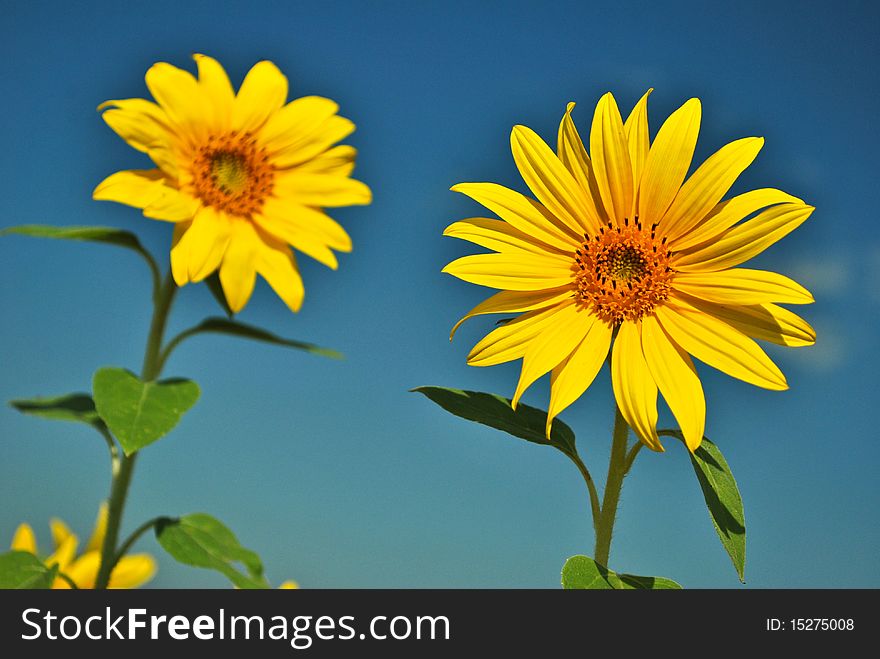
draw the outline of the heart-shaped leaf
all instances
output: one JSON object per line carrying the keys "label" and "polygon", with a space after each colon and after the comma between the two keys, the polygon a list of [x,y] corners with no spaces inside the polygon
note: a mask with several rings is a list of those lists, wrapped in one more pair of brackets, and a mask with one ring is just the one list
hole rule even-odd
{"label": "heart-shaped leaf", "polygon": [[119,441],[126,455],[130,455],[162,437],[175,427],[184,413],[197,401],[200,393],[198,385],[191,380],[172,379],[155,382],[145,382],[129,371],[118,368],[102,368],[96,372],[93,381],[93,395],[97,412]]}
{"label": "heart-shaped leaf", "polygon": [[462,418],[489,426],[533,443],[555,447],[570,457],[577,456],[575,435],[569,426],[557,419],[553,423],[550,441],[546,437],[545,430],[547,413],[542,410],[519,403],[515,411],[511,406],[511,401],[498,395],[433,386],[422,386],[411,391],[421,393],[447,411]]}
{"label": "heart-shaped leaf", "polygon": [[601,565],[588,556],[578,555],[569,558],[564,565],[562,571],[562,584],[564,589],[682,589],[681,585],[669,579],[661,577],[648,577],[625,574],[618,574]]}
{"label": "heart-shaped leaf", "polygon": [[[156,526],[156,537],[163,548],[177,561],[192,566],[212,569],[221,572],[236,586],[247,589],[268,588],[269,586],[263,575],[262,562],[257,554],[241,546],[232,531],[212,516],[202,513],[195,513],[176,519],[162,519]],[[244,565],[245,573],[236,567],[236,563]]]}
{"label": "heart-shaped leaf", "polygon": [[47,589],[52,587],[58,571],[58,563],[48,567],[31,553],[22,551],[11,551],[0,555],[0,589]]}
{"label": "heart-shaped leaf", "polygon": [[57,397],[41,397],[30,399],[22,399],[10,401],[10,405],[22,413],[48,419],[78,422],[90,425],[103,434],[107,432],[106,426],[97,413],[92,397],[83,393],[75,393]]}

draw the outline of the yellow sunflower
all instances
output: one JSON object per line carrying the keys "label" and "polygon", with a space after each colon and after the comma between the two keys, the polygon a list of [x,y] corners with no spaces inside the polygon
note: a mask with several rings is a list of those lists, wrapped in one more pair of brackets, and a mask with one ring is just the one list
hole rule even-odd
{"label": "yellow sunflower", "polygon": [[472,283],[502,290],[472,309],[453,329],[469,318],[484,313],[523,313],[481,339],[467,357],[469,365],[488,366],[523,358],[521,374],[513,398],[514,408],[525,390],[545,373],[552,373],[547,436],[553,419],[588,388],[611,350],[611,379],[617,405],[628,424],[648,447],[662,452],[656,429],[659,390],[679,424],[688,447],[694,451],[702,440],[705,422],[705,398],[691,356],[732,376],[767,389],[786,390],[786,378],[753,338],[788,346],[811,345],[816,334],[804,320],[776,303],[810,303],[813,296],[790,278],[771,272],[736,267],[758,254],[800,225],[815,209],[797,198],[773,188],[756,189],[721,201],[739,175],[756,158],[764,139],[753,137],[733,141],[708,158],[687,180],[701,120],[701,101],[691,98],[668,118],[650,143],[647,116],[648,90],[624,123],[612,93],[605,94],[597,104],[589,135],[589,156],[570,115],[575,104],[570,102],[559,127],[556,153],[529,127],[515,126],[510,139],[516,167],[536,199],[492,183],[461,183],[451,189],[473,198],[502,219],[472,218],[453,223],[443,233],[489,249],[496,253],[465,256],[447,265],[443,271]]}
{"label": "yellow sunflower", "polygon": [[156,103],[138,98],[108,101],[99,106],[108,125],[134,148],[149,155],[156,169],[119,171],[102,181],[93,192],[93,199],[115,201],[142,209],[145,217],[175,223],[171,252],[172,275],[179,286],[203,279],[219,268],[220,279],[229,307],[237,313],[249,300],[258,272],[293,311],[299,310],[305,292],[291,246],[335,270],[338,262],[333,251],[349,252],[353,246],[347,232],[321,209],[371,202],[371,192],[366,185],[351,178],[357,150],[350,146],[332,146],[355,130],[353,122],[337,115],[338,105],[330,99],[310,95],[287,103],[288,79],[269,61],[260,61],[249,71],[236,95],[222,66],[213,58],[196,54],[198,77],[164,62],[155,64],[146,72],[145,81]]}
{"label": "yellow sunflower", "polygon": [[[94,589],[101,558],[101,548],[106,530],[107,516],[107,505],[101,504],[95,527],[83,554],[76,556],[78,539],[64,522],[58,519],[49,520],[55,548],[54,552],[43,561],[48,567],[58,563],[59,570],[72,580],[80,589]],[[120,559],[110,577],[109,587],[121,589],[137,588],[152,579],[156,571],[156,561],[148,554],[128,554]],[[23,551],[39,556],[34,532],[30,525],[23,523],[16,529],[11,545],[12,550]],[[52,587],[56,589],[68,589],[72,587],[61,577],[56,577]]]}

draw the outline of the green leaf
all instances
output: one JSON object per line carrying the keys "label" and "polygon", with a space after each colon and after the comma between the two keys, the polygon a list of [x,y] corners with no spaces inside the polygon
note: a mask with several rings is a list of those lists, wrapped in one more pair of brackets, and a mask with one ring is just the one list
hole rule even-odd
{"label": "green leaf", "polygon": [[171,379],[155,382],[145,382],[129,371],[119,368],[102,368],[96,372],[93,381],[93,393],[97,412],[119,441],[126,455],[130,455],[162,437],[175,427],[184,413],[197,401],[200,393],[198,385],[191,380]]}
{"label": "green leaf", "polygon": [[142,245],[136,235],[130,232],[111,227],[87,226],[22,225],[0,229],[0,236],[9,235],[21,235],[33,237],[82,241],[103,243],[126,248],[135,251],[146,260],[151,270],[155,284],[159,277],[158,268],[152,256]]}
{"label": "green leaf", "polygon": [[[161,519],[156,526],[156,537],[163,548],[177,561],[187,565],[215,570],[225,575],[236,586],[247,589],[268,588],[269,586],[263,574],[262,562],[257,554],[241,546],[233,532],[212,516],[202,513],[195,513],[176,519]],[[237,568],[235,562],[244,566],[244,572]]]}
{"label": "green leaf", "polygon": [[[744,584],[744,572],[746,545],[746,535],[743,503],[735,480],[726,461],[718,447],[704,436],[700,446],[694,453],[689,453],[692,465],[703,493],[711,519],[722,544],[729,555],[737,572],[740,581]],[[661,430],[658,434],[676,437],[684,443],[684,437],[679,430]]]}
{"label": "green leaf", "polygon": [[225,313],[230,320],[235,314],[229,306],[219,278],[219,272],[215,271],[204,280],[209,290],[214,298]]}
{"label": "green leaf", "polygon": [[23,551],[10,551],[0,555],[0,589],[47,589],[52,587],[58,570],[57,563],[48,567],[31,553]]}
{"label": "green leaf", "polygon": [[78,422],[84,423],[92,426],[103,434],[107,433],[107,427],[98,415],[92,397],[84,393],[75,393],[57,397],[41,397],[30,399],[21,399],[10,401],[10,405],[22,413],[48,419]]}
{"label": "green leaf", "polygon": [[533,443],[555,447],[570,457],[577,456],[575,435],[569,426],[556,418],[553,423],[550,441],[547,440],[545,432],[547,412],[520,403],[515,411],[511,408],[511,401],[498,395],[433,386],[422,386],[410,391],[421,393],[447,411],[462,418],[489,426]]}
{"label": "green leaf", "polygon": [[185,332],[186,337],[180,336],[180,340],[189,336],[201,333],[216,333],[254,340],[290,348],[302,350],[310,353],[335,359],[342,359],[344,355],[334,350],[325,348],[309,343],[280,337],[263,329],[245,324],[234,320],[218,317],[210,317]]}
{"label": "green leaf", "polygon": [[648,577],[625,574],[618,574],[601,565],[588,556],[578,555],[569,558],[565,563],[562,570],[562,584],[564,589],[682,589],[681,585],[672,580],[661,577]]}

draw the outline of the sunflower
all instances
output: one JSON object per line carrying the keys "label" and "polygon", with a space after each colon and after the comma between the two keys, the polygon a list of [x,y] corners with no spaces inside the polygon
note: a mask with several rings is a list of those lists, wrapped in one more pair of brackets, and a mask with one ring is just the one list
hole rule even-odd
{"label": "sunflower", "polygon": [[472,316],[495,313],[522,313],[484,336],[467,356],[469,365],[488,366],[523,358],[522,370],[512,401],[514,408],[526,389],[545,373],[551,373],[551,392],[546,431],[549,438],[552,420],[589,388],[609,353],[613,392],[622,416],[646,446],[662,452],[656,428],[658,391],[664,397],[691,451],[698,447],[704,434],[706,408],[703,390],[691,357],[754,385],[778,391],[788,388],[785,377],[753,338],[793,347],[814,344],[815,331],[802,319],[777,303],[812,303],[812,295],[795,281],[774,272],[736,267],[761,252],[803,223],[815,209],[799,199],[774,188],[757,189],[723,200],[730,187],[763,147],[763,138],[751,137],[730,142],[707,159],[687,180],[700,125],[701,103],[693,97],[667,118],[651,143],[647,118],[648,89],[624,123],[612,93],[605,94],[596,106],[589,137],[589,156],[573,122],[571,102],[560,123],[556,153],[530,128],[515,125],[511,137],[512,156],[534,199],[494,183],[461,183],[452,188],[485,206],[502,219],[472,218],[452,223],[443,234],[470,241],[495,253],[465,256],[448,264],[443,271],[472,283],[502,290],[473,308],[453,329]]}
{"label": "sunflower", "polygon": [[311,95],[287,102],[288,80],[273,63],[263,60],[250,69],[236,95],[222,66],[212,58],[197,53],[198,78],[167,63],[157,63],[146,72],[145,81],[156,103],[140,98],[107,101],[99,106],[108,125],[134,148],[149,155],[156,169],[119,171],[102,181],[93,192],[93,199],[114,201],[143,209],[145,217],[175,223],[170,258],[176,285],[198,282],[217,270],[228,304],[235,313],[241,310],[250,298],[258,272],[293,312],[300,309],[305,290],[290,246],[334,269],[338,266],[334,251],[349,252],[353,246],[347,232],[321,209],[371,202],[371,192],[366,185],[350,178],[357,150],[350,146],[332,146],[355,130],[353,122],[337,115],[338,105],[330,99]]}
{"label": "sunflower", "polygon": [[[101,560],[101,548],[106,530],[107,516],[107,505],[101,504],[94,530],[83,554],[76,556],[78,539],[64,522],[58,519],[49,520],[55,548],[54,552],[43,560],[49,568],[54,564],[58,565],[59,570],[76,584],[78,588],[89,589],[94,588]],[[156,571],[156,563],[152,556],[145,554],[128,554],[120,559],[113,570],[108,587],[121,589],[136,588],[151,580]],[[34,532],[30,525],[23,523],[16,529],[11,545],[12,550],[23,551],[39,556]],[[67,581],[61,577],[56,577],[52,589],[67,589],[71,587]]]}

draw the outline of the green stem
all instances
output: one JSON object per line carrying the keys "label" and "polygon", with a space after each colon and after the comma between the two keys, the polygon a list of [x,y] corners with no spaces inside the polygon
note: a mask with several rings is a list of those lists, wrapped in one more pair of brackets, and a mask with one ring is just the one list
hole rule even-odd
{"label": "green stem", "polygon": [[57,572],[57,576],[63,580],[69,585],[71,589],[79,589],[78,585],[67,575],[61,571]]}
{"label": "green stem", "polygon": [[151,528],[168,518],[162,517],[156,517],[145,522],[132,533],[121,546],[119,550],[117,551],[114,563],[118,562],[131,548],[140,537],[142,535]]}
{"label": "green stem", "polygon": [[598,493],[594,482],[586,466],[577,454],[569,456],[578,468],[583,477],[589,492],[594,530],[597,531],[597,525],[600,514],[600,507]]}
{"label": "green stem", "polygon": [[[107,525],[101,552],[101,562],[95,585],[98,589],[107,588],[113,568],[121,555],[116,549],[121,521],[137,455],[135,452],[130,456],[121,456],[113,477],[108,508]],[[169,270],[161,287],[154,294],[153,299],[154,309],[144,357],[141,379],[145,381],[155,380],[161,372],[162,364],[160,358],[164,333],[172,303],[177,289],[176,285]]]}
{"label": "green stem", "polygon": [[608,561],[617,509],[623,482],[626,472],[627,444],[629,428],[618,407],[615,404],[615,419],[608,473],[605,486],[602,505],[596,528],[595,560],[602,565],[608,567]]}
{"label": "green stem", "polygon": [[640,441],[637,441],[631,448],[628,453],[626,457],[624,473],[625,477],[629,473],[636,458],[639,452],[644,444]]}

